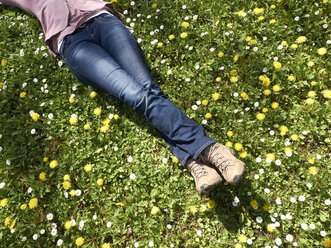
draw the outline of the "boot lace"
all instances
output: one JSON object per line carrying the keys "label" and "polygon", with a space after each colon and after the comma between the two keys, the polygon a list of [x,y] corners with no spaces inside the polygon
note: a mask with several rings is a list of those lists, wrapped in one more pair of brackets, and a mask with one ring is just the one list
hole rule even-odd
{"label": "boot lace", "polygon": [[203,176],[206,175],[207,171],[202,167],[204,166],[201,166],[196,162],[192,160],[191,163],[190,161],[187,167],[190,172],[195,175],[197,179],[199,179]]}

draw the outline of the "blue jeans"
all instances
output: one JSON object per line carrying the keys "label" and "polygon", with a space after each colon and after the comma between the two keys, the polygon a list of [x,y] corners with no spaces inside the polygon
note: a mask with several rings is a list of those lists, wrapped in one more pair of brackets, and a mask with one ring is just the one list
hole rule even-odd
{"label": "blue jeans", "polygon": [[205,148],[216,141],[207,135],[201,126],[196,123],[174,105],[169,99],[160,89],[151,76],[142,56],[141,49],[134,36],[121,21],[112,15],[107,14],[103,14],[94,18],[78,29],[73,33],[65,36],[59,52],[65,61],[71,72],[76,76],[78,80],[86,84],[103,90],[127,104],[146,118],[160,133],[172,152],[184,166],[189,157],[196,159]]}

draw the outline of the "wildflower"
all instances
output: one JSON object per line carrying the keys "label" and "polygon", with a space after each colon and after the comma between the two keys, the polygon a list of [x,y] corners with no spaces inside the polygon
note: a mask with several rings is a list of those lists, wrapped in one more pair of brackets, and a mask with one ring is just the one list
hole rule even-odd
{"label": "wildflower", "polygon": [[203,100],[202,103],[202,105],[207,106],[208,104],[208,100]]}
{"label": "wildflower", "polygon": [[8,202],[8,198],[5,198],[0,201],[0,206],[2,207],[6,206]]}
{"label": "wildflower", "polygon": [[268,87],[270,84],[270,79],[268,77],[264,77],[263,81],[262,79],[262,84],[264,87]]}
{"label": "wildflower", "polygon": [[97,178],[97,184],[100,186],[104,185],[103,184],[103,179],[99,178],[98,180]]}
{"label": "wildflower", "polygon": [[276,160],[275,159],[275,155],[272,153],[268,153],[267,155],[266,153],[266,158],[271,160],[272,161]]}
{"label": "wildflower", "polygon": [[327,50],[326,48],[322,47],[323,48],[319,48],[317,51],[318,54],[322,56],[322,55],[326,54]]}
{"label": "wildflower", "polygon": [[227,134],[228,137],[232,137],[233,136],[233,132],[232,131],[228,131]]}
{"label": "wildflower", "polygon": [[84,126],[84,130],[89,130],[90,126],[89,122],[88,124],[87,122]]}
{"label": "wildflower", "polygon": [[67,230],[71,228],[72,226],[72,225],[71,221],[66,221],[64,227],[65,225],[65,227]]}
{"label": "wildflower", "polygon": [[308,158],[308,162],[311,164],[314,164],[315,163],[315,159],[313,158]]}
{"label": "wildflower", "polygon": [[258,206],[258,202],[256,200],[252,200],[251,202],[250,200],[250,204],[252,208],[256,209]]}
{"label": "wildflower", "polygon": [[200,211],[202,212],[206,211],[207,208],[206,205],[202,204],[200,206]]}
{"label": "wildflower", "polygon": [[71,175],[67,174],[65,176],[64,174],[63,180],[66,181],[70,181],[70,176]]}
{"label": "wildflower", "polygon": [[181,39],[182,38],[185,38],[189,35],[185,32],[184,32],[180,34]]}
{"label": "wildflower", "polygon": [[271,94],[271,90],[267,89],[265,90],[264,91],[265,96],[266,95],[270,95]]}
{"label": "wildflower", "polygon": [[224,55],[224,53],[223,52],[219,52],[218,55],[218,57],[223,57]]}
{"label": "wildflower", "polygon": [[244,243],[248,242],[247,241],[247,237],[245,235],[241,234],[238,238],[239,242]]}
{"label": "wildflower", "polygon": [[206,113],[205,117],[208,119],[212,117],[212,114],[210,113]]}
{"label": "wildflower", "polygon": [[153,207],[151,211],[151,214],[154,215],[156,215],[160,210],[158,207],[154,206]]}
{"label": "wildflower", "polygon": [[82,246],[84,243],[84,238],[80,237],[78,238],[77,238],[75,242],[77,246]]}
{"label": "wildflower", "polygon": [[330,99],[331,99],[331,90],[323,90],[322,93],[325,98]]}
{"label": "wildflower", "polygon": [[190,206],[189,211],[190,209],[190,212],[194,214],[195,213],[197,212],[197,208],[194,206]]}
{"label": "wildflower", "polygon": [[31,209],[35,208],[38,204],[38,199],[36,198],[32,198],[29,202],[28,204],[30,209]]}
{"label": "wildflower", "polygon": [[274,109],[278,108],[279,104],[280,103],[274,102],[271,104],[271,107]]}
{"label": "wildflower", "polygon": [[95,98],[97,95],[98,94],[94,91],[93,90],[90,94],[91,99],[92,98]]}
{"label": "wildflower", "polygon": [[152,8],[156,8],[157,7],[157,3],[153,3],[152,6]]}
{"label": "wildflower", "polygon": [[179,159],[178,158],[174,156],[172,159],[173,162],[175,163],[179,163]]}
{"label": "wildflower", "polygon": [[327,248],[331,247],[331,242],[330,238],[325,238],[324,240],[324,244],[326,248]]}
{"label": "wildflower", "polygon": [[24,98],[26,96],[26,92],[21,92],[20,94],[20,98]]}
{"label": "wildflower", "polygon": [[38,121],[38,120],[40,116],[38,113],[33,113],[31,116],[34,121]]}
{"label": "wildflower", "polygon": [[302,43],[306,41],[307,39],[305,36],[301,36],[296,39],[296,43]]}
{"label": "wildflower", "polygon": [[58,161],[56,160],[52,160],[49,165],[49,167],[53,169],[54,168],[58,166]]}
{"label": "wildflower", "polygon": [[87,172],[90,172],[92,169],[92,165],[91,164],[87,164],[84,166],[84,170]]}
{"label": "wildflower", "polygon": [[180,25],[182,25],[182,27],[186,28],[190,25],[189,24],[188,22],[184,22]]}
{"label": "wildflower", "polygon": [[235,63],[237,60],[238,62],[239,57],[239,56],[240,55],[236,54],[233,59]]}
{"label": "wildflower", "polygon": [[77,124],[78,120],[77,116],[73,114],[69,120],[69,122],[72,126],[73,125]]}
{"label": "wildflower", "polygon": [[175,38],[176,37],[172,34],[168,36],[169,40],[171,40]]}
{"label": "wildflower", "polygon": [[315,63],[311,61],[310,60],[307,64],[308,67],[312,67],[314,64]]}
{"label": "wildflower", "polygon": [[286,126],[282,125],[279,129],[281,131],[281,135],[283,136],[288,132],[288,128]]}
{"label": "wildflower", "polygon": [[207,203],[208,208],[212,209],[213,208],[215,207],[215,202],[213,200],[209,200]]}
{"label": "wildflower", "polygon": [[101,248],[110,248],[110,244],[108,243],[104,243]]}
{"label": "wildflower", "polygon": [[99,116],[101,113],[101,108],[97,107],[99,108],[95,108],[93,112],[95,115]]}
{"label": "wildflower", "polygon": [[39,179],[41,180],[45,180],[46,176],[46,173],[45,172],[41,172],[39,175]]}
{"label": "wildflower", "polygon": [[280,86],[276,84],[276,85],[273,86],[273,91],[277,92],[281,90]]}
{"label": "wildflower", "polygon": [[157,45],[158,47],[162,47],[163,45],[163,43],[162,42],[158,42]]}
{"label": "wildflower", "polygon": [[71,183],[67,181],[64,181],[62,184],[64,189],[66,189],[66,190],[70,188],[71,187]]}
{"label": "wildflower", "polygon": [[230,78],[230,82],[233,83],[237,82],[238,81],[238,77],[234,76]]}
{"label": "wildflower", "polygon": [[272,24],[276,22],[276,21],[277,20],[273,19],[268,22],[271,24]]}
{"label": "wildflower", "polygon": [[288,76],[288,80],[291,81],[295,81],[295,77],[293,75],[289,75],[291,76]]}
{"label": "wildflower", "polygon": [[114,116],[114,120],[117,120],[121,117],[119,115],[115,114]]}
{"label": "wildflower", "polygon": [[256,116],[258,120],[262,120],[265,119],[265,114],[261,113],[258,113]]}
{"label": "wildflower", "polygon": [[267,227],[267,231],[271,233],[275,231],[276,228],[274,224],[268,224]]}
{"label": "wildflower", "polygon": [[218,93],[214,93],[213,92],[212,97],[214,100],[218,100],[220,98],[220,94]]}
{"label": "wildflower", "polygon": [[232,147],[232,142],[228,141],[227,141],[225,145],[228,147]]}
{"label": "wildflower", "polygon": [[259,14],[263,13],[264,12],[264,8],[255,8],[254,7],[253,12],[258,15]]}
{"label": "wildflower", "polygon": [[276,69],[280,69],[282,66],[282,64],[280,62],[276,61],[275,62],[274,60],[273,65]]}
{"label": "wildflower", "polygon": [[299,139],[298,135],[294,134],[292,136],[291,134],[291,138],[293,141],[297,141]]}
{"label": "wildflower", "polygon": [[248,100],[249,97],[248,97],[247,93],[243,92],[240,94],[241,96],[244,100]]}
{"label": "wildflower", "polygon": [[220,82],[221,80],[220,76],[219,78],[218,76],[215,80],[216,82]]}
{"label": "wildflower", "polygon": [[317,167],[313,166],[309,168],[309,173],[313,174],[311,175],[316,175],[318,173],[319,169]]}
{"label": "wildflower", "polygon": [[270,209],[269,205],[264,205],[263,208],[264,211],[268,212]]}
{"label": "wildflower", "polygon": [[100,129],[100,132],[105,133],[109,130],[109,124],[105,124],[107,125],[103,125]]}
{"label": "wildflower", "polygon": [[236,143],[234,146],[235,150],[238,151],[242,151],[243,149],[243,145],[240,143]]}
{"label": "wildflower", "polygon": [[69,103],[74,103],[75,99],[74,97],[70,97],[69,99]]}

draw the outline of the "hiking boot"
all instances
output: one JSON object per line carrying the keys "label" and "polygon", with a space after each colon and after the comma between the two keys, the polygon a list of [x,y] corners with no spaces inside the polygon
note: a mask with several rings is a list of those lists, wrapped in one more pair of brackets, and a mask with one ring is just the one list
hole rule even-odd
{"label": "hiking boot", "polygon": [[192,159],[191,158],[187,160],[186,167],[188,171],[189,171],[194,178],[196,186],[197,191],[201,194],[205,194],[216,187],[222,180],[222,179],[215,169],[214,169],[208,165]]}
{"label": "hiking boot", "polygon": [[199,157],[200,161],[214,165],[221,173],[226,181],[231,184],[237,184],[241,179],[244,173],[245,169],[245,164],[234,156],[234,150],[229,148],[226,146],[216,143],[209,146],[201,153]]}

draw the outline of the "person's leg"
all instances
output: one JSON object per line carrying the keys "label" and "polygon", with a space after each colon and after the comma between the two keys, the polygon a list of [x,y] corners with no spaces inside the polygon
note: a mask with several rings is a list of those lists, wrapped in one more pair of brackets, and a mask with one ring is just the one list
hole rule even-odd
{"label": "person's leg", "polygon": [[[62,52],[66,62],[70,69],[79,79],[98,87],[102,89],[128,104],[134,109],[141,113],[147,120],[165,136],[169,139],[169,143],[176,144],[173,149],[174,155],[178,157],[184,166],[189,155],[195,158],[209,145],[216,142],[215,140],[207,136],[201,126],[197,124],[189,118],[174,105],[169,100],[160,90],[155,90],[159,87],[153,86],[149,86],[138,81],[128,73],[101,47],[90,38],[86,38],[85,32],[90,31],[92,36],[99,32],[104,32],[104,30],[89,30],[93,25],[87,25],[87,26],[70,35],[66,36]],[[182,155],[175,154],[178,150]],[[112,29],[111,25],[106,28]],[[180,147],[179,151],[176,147]],[[116,24],[113,28],[116,28]]]}

